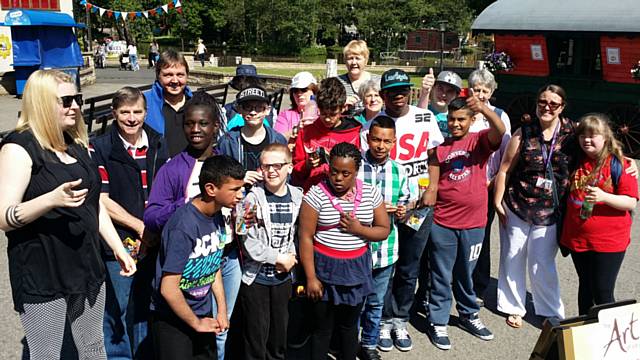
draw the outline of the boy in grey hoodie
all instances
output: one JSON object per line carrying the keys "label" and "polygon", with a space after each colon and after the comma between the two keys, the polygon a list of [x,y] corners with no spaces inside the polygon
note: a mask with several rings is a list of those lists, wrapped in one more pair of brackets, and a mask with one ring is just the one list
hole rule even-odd
{"label": "boy in grey hoodie", "polygon": [[246,359],[285,359],[288,316],[288,302],[292,289],[292,268],[297,263],[295,245],[296,222],[303,196],[302,190],[287,184],[287,179],[292,170],[292,157],[287,145],[275,143],[266,146],[261,153],[259,171],[265,182],[255,184],[245,200],[245,207],[255,208],[257,224],[248,229],[247,235],[242,239],[243,261],[243,277],[239,296],[243,314],[243,324],[242,341]]}

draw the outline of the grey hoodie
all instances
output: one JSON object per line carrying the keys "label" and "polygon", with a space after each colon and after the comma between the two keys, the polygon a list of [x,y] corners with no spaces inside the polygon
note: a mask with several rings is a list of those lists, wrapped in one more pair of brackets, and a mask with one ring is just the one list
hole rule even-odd
{"label": "grey hoodie", "polygon": [[[243,261],[243,270],[242,281],[249,286],[253,283],[263,264],[267,263],[275,266],[279,250],[269,246],[271,233],[271,223],[269,209],[263,184],[255,184],[245,200],[253,204],[257,204],[256,214],[257,224],[249,228],[246,236],[242,239]],[[302,189],[287,184],[293,204],[293,212],[292,217],[294,224],[291,228],[289,236],[287,253],[295,253],[295,238],[297,226],[294,225],[298,217],[301,204],[303,197]]]}

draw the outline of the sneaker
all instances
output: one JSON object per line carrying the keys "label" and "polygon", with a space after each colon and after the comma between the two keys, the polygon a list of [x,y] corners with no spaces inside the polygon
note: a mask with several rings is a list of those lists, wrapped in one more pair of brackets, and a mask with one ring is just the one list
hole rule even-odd
{"label": "sneaker", "polygon": [[381,360],[381,358],[378,352],[375,348],[369,348],[363,347],[361,346],[357,356],[360,360]]}
{"label": "sneaker", "polygon": [[427,328],[427,334],[430,340],[433,344],[435,346],[439,349],[444,350],[448,350],[452,347],[449,339],[447,330],[447,326],[441,325],[430,324]]}
{"label": "sneaker", "polygon": [[378,346],[377,346],[380,351],[387,352],[392,350],[394,344],[391,335],[391,329],[387,328],[381,328],[378,342]]}
{"label": "sneaker", "polygon": [[404,352],[412,350],[412,341],[406,328],[399,329],[394,329],[394,344],[397,349]]}
{"label": "sneaker", "polygon": [[483,340],[493,340],[494,336],[486,327],[479,318],[477,313],[467,316],[459,315],[459,326],[463,329],[469,332],[473,335]]}

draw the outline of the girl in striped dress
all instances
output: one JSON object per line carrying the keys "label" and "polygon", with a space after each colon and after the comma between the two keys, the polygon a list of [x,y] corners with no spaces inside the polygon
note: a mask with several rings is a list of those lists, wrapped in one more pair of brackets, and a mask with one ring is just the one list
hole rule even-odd
{"label": "girl in striped dress", "polygon": [[339,143],[331,150],[328,179],[310,188],[303,201],[300,214],[299,238],[301,262],[306,275],[306,294],[313,302],[312,309],[315,328],[313,330],[311,340],[311,359],[325,359],[327,354],[333,329],[339,332],[341,358],[345,360],[355,360],[358,347],[358,335],[357,322],[364,299],[372,292],[372,263],[368,242],[385,240],[389,233],[389,219],[380,193],[376,188],[357,179],[357,174],[362,160],[360,151],[355,145],[348,143]]}

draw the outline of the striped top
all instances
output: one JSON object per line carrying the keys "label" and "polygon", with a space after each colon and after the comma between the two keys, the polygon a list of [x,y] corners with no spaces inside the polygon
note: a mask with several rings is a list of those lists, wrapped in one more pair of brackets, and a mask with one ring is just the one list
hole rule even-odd
{"label": "striped top", "polygon": [[[365,183],[375,186],[381,193],[385,202],[394,205],[402,204],[406,205],[410,196],[410,192],[408,182],[404,172],[396,162],[390,159],[381,164],[377,164],[371,159],[369,151],[366,151],[357,177]],[[369,244],[371,251],[374,269],[386,267],[393,264],[397,261],[399,248],[398,243],[398,234],[394,216],[390,214],[390,233],[387,239],[380,242],[372,242]]]}
{"label": "striped top", "polygon": [[[360,237],[343,231],[338,227],[322,231],[316,231],[314,238],[314,242],[339,251],[351,251],[359,249],[367,245],[367,241]],[[327,196],[318,185],[313,185],[304,197],[304,201],[317,211],[318,215],[318,219],[317,226],[330,226],[338,224],[340,219],[340,214],[338,210],[334,208]],[[363,184],[362,195],[362,200],[356,211],[356,218],[364,225],[372,225],[374,217],[374,209],[382,204],[382,197],[379,191],[374,187],[368,184]],[[354,203],[338,198],[336,199],[346,213],[353,211]]]}

